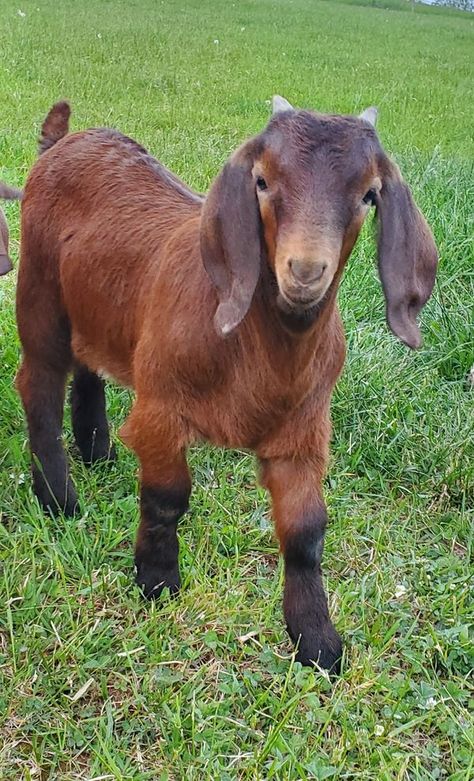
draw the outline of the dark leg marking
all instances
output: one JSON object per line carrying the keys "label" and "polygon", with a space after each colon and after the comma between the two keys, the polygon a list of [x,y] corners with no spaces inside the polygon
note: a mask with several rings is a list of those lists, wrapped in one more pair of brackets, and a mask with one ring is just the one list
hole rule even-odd
{"label": "dark leg marking", "polygon": [[96,374],[88,370],[85,366],[80,365],[75,367],[71,393],[71,400],[72,422],[75,440],[85,464],[92,464],[99,460],[115,460],[115,447],[111,446],[106,412],[105,395],[105,382]]}
{"label": "dark leg marking", "polygon": [[168,587],[171,593],[176,593],[180,586],[179,564],[178,560],[179,546],[177,534],[178,521],[188,508],[190,489],[182,490],[143,486],[141,490],[141,521],[138,530],[135,555],[137,573],[136,580],[146,597],[151,599],[159,597],[164,587]]}
{"label": "dark leg marking", "polygon": [[308,519],[296,532],[288,536],[284,547],[285,568],[284,613],[289,634],[292,640],[298,647],[296,659],[304,665],[312,665],[314,662],[333,673],[339,673],[342,653],[341,639],[330,621],[328,607],[321,576],[321,559],[323,550],[324,534],[327,518],[325,508],[321,506],[315,510],[313,517]]}
{"label": "dark leg marking", "polygon": [[66,515],[73,515],[78,509],[77,497],[69,473],[67,459],[62,442],[62,423],[66,376],[68,372],[36,365],[24,359],[18,375],[17,385],[21,395],[27,418],[32,459],[32,471],[34,490],[43,507],[55,514],[62,510]]}

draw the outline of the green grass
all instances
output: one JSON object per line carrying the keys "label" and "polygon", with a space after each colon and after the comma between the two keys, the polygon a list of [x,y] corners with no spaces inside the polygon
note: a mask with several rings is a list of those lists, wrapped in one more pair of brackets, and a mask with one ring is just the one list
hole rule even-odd
{"label": "green grass", "polygon": [[[474,17],[437,9],[385,9],[362,4],[292,0],[160,2],[3,0],[0,15],[0,177],[20,186],[35,157],[39,125],[50,105],[61,96],[72,100],[74,128],[108,123],[135,137],[194,186],[205,190],[232,148],[267,122],[269,97],[277,91],[298,105],[351,113],[373,103],[380,107],[380,136],[396,158],[435,231],[442,258],[435,293],[423,316],[424,347],[414,355],[394,341],[384,324],[382,296],[373,266],[374,248],[369,226],[363,233],[345,276],[340,298],[349,344],[348,361],[333,401],[334,432],[327,498],[331,519],[324,556],[331,611],[346,641],[345,672],[335,684],[293,662],[281,615],[282,572],[264,493],[256,487],[252,457],[244,453],[195,449],[190,456],[195,485],[191,511],[181,525],[181,563],[184,582],[180,598],[154,606],[142,603],[132,581],[132,547],[138,514],[135,458],[120,445],[117,465],[88,471],[75,460],[73,470],[85,514],[75,521],[46,517],[32,496],[23,415],[12,383],[20,354],[14,320],[14,274],[0,281],[0,564],[0,778],[5,781],[103,779],[145,780],[210,779],[330,779],[386,781],[472,781],[474,774],[472,611],[473,395],[465,379],[474,360],[472,303],[474,288],[473,244],[474,174],[473,91]],[[109,388],[110,419],[116,432],[131,402],[128,391]],[[18,205],[6,205],[15,260],[18,246]]]}

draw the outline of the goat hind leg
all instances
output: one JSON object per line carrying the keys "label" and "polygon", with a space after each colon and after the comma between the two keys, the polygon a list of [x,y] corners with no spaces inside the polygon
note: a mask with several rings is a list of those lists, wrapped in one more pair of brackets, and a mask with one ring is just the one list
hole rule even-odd
{"label": "goat hind leg", "polygon": [[71,392],[71,404],[72,422],[75,440],[85,464],[92,464],[100,460],[115,460],[115,447],[110,442],[109,430],[106,413],[105,392],[105,383],[98,375],[81,364],[75,364]]}
{"label": "goat hind leg", "polygon": [[32,457],[32,471],[34,490],[43,507],[56,514],[61,510],[67,515],[73,515],[78,509],[76,493],[69,475],[67,459],[62,442],[62,426],[66,379],[68,371],[67,367],[62,368],[49,366],[30,357],[26,352],[17,376],[17,387],[21,397],[27,418],[30,446]]}

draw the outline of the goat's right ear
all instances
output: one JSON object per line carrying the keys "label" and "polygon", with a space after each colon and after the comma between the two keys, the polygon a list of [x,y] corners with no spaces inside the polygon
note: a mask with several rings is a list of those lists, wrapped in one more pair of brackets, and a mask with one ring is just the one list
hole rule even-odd
{"label": "goat's right ear", "polygon": [[243,319],[248,312],[259,277],[261,260],[260,215],[252,172],[252,159],[242,154],[233,158],[225,165],[212,186],[204,204],[202,214],[200,244],[203,263],[206,271],[218,292],[219,304],[214,317],[214,324],[218,333],[223,336],[229,334]]}

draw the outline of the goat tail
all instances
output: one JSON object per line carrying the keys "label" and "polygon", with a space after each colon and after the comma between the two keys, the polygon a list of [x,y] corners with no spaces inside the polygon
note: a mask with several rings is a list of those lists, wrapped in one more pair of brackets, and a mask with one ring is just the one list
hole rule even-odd
{"label": "goat tail", "polygon": [[42,154],[53,146],[69,132],[69,120],[71,112],[69,104],[65,101],[61,101],[53,105],[48,113],[42,125],[41,134],[39,141],[39,154]]}
{"label": "goat tail", "polygon": [[7,200],[21,200],[23,195],[23,191],[14,187],[9,186],[4,183],[0,181],[0,199]]}

